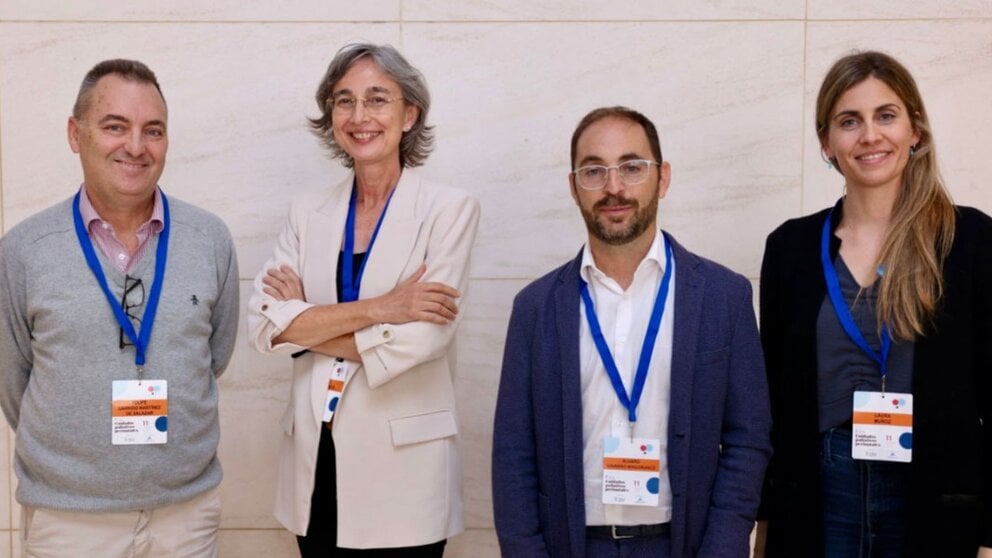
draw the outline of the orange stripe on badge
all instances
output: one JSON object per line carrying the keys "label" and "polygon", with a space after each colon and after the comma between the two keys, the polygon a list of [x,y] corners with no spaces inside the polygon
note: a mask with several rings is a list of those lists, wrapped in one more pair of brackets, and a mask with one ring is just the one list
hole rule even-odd
{"label": "orange stripe on badge", "polygon": [[912,415],[903,413],[864,412],[854,412],[852,419],[853,424],[868,425],[899,426],[909,427],[912,426]]}
{"label": "orange stripe on badge", "polygon": [[603,461],[603,465],[604,469],[633,471],[649,471],[653,472],[660,471],[660,460],[631,458],[606,457]]}
{"label": "orange stripe on badge", "polygon": [[339,393],[343,392],[344,382],[339,380],[335,380],[331,379],[329,383],[329,390],[334,391]]}
{"label": "orange stripe on badge", "polygon": [[125,400],[113,401],[112,406],[112,417],[118,417],[151,416],[163,416],[168,414],[168,402],[164,399],[149,399],[147,400]]}

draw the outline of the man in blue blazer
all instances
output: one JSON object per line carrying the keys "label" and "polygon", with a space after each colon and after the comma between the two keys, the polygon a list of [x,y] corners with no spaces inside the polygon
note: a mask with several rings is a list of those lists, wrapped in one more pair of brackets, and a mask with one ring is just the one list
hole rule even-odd
{"label": "man in blue blazer", "polygon": [[656,226],[657,208],[670,183],[670,165],[662,160],[656,128],[645,116],[621,106],[594,110],[580,122],[572,137],[571,193],[589,229],[588,243],[576,258],[529,285],[515,299],[507,336],[496,412],[493,453],[493,490],[496,529],[504,557],[562,556],[746,557],[769,453],[770,416],[767,389],[749,282],[743,277],[685,250]]}

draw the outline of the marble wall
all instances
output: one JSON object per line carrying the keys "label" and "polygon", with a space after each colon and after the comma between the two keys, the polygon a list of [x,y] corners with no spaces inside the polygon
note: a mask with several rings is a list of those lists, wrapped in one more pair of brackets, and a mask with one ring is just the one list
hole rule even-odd
{"label": "marble wall", "polygon": [[[806,214],[832,203],[842,191],[842,180],[821,161],[811,124],[812,105],[820,80],[833,59],[856,48],[884,49],[904,61],[917,77],[932,116],[943,171],[956,201],[992,212],[992,157],[980,155],[992,142],[992,4],[987,0],[928,2],[833,0],[684,0],[584,1],[388,0],[364,2],[225,0],[132,1],[125,5],[94,1],[4,0],[0,3],[0,228],[5,231],[29,215],[72,194],[82,175],[65,139],[66,120],[82,75],[98,60],[115,57],[139,58],[156,70],[170,105],[170,154],[161,183],[168,192],[220,214],[230,226],[238,245],[244,300],[281,227],[292,193],[332,183],[345,171],[326,157],[306,128],[305,117],[314,115],[311,97],[324,68],[339,47],[354,40],[394,43],[423,71],[432,90],[438,145],[425,170],[432,178],[467,189],[481,199],[483,215],[458,344],[457,386],[465,456],[466,533],[451,541],[447,556],[497,556],[490,501],[490,437],[503,336],[513,295],[528,282],[577,253],[585,232],[567,190],[569,136],[586,111],[604,104],[625,104],[643,111],[657,123],[674,178],[661,210],[660,223],[691,249],[730,266],[756,282],[765,235],[786,218]],[[294,556],[294,541],[270,516],[279,415],[288,397],[289,361],[254,354],[243,340],[221,385],[224,518],[221,549],[224,556]],[[19,515],[9,463],[13,437],[8,431],[0,447],[0,558],[17,554]]]}

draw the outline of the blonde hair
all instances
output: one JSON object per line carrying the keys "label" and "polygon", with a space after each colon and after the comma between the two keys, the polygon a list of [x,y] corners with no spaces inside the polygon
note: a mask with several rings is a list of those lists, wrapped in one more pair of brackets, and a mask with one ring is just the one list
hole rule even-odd
{"label": "blonde hair", "polygon": [[932,322],[939,302],[943,294],[943,265],[953,243],[955,220],[955,209],[938,170],[933,139],[926,111],[917,86],[907,69],[892,57],[880,52],[866,51],[839,58],[828,72],[818,94],[816,108],[816,128],[821,145],[825,144],[829,132],[830,116],[838,100],[846,91],[870,77],[880,80],[893,90],[905,105],[914,128],[921,135],[903,171],[902,186],[892,211],[890,227],[881,249],[878,263],[884,264],[884,273],[880,279],[877,310],[877,320],[880,332],[883,324],[887,326],[894,338],[911,341],[923,335]]}

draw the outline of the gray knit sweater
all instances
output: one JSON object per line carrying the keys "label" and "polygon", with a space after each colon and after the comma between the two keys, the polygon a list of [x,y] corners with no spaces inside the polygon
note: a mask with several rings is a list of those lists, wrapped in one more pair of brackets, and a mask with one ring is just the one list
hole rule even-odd
{"label": "gray knit sweater", "polygon": [[[16,434],[14,466],[19,482],[15,498],[24,505],[65,510],[101,512],[153,508],[191,498],[219,484],[222,472],[216,455],[219,433],[216,378],[229,362],[237,333],[239,280],[235,251],[229,231],[217,216],[170,197],[171,229],[167,265],[159,307],[147,353],[144,378],[168,380],[168,443],[159,445],[111,445],[111,381],[137,379],[133,346],[120,347],[118,323],[83,255],[75,234],[70,199],[43,211],[14,227],[0,242],[0,406]],[[157,234],[130,275],[141,279],[148,294],[154,278]],[[112,293],[120,300],[126,278],[98,252]],[[139,318],[145,310],[143,305],[129,310]]]}

